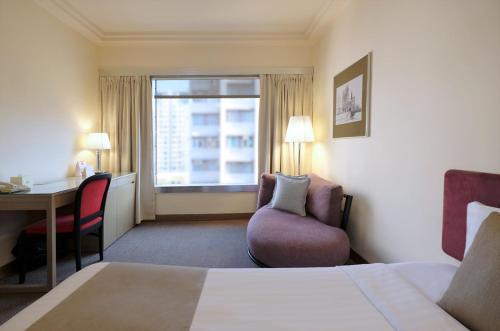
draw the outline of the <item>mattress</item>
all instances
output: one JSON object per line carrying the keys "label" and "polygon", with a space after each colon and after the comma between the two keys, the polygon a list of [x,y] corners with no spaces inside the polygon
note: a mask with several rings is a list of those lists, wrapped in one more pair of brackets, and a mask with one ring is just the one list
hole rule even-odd
{"label": "mattress", "polygon": [[436,298],[443,292],[454,272],[454,266],[431,264],[377,264],[346,266],[330,268],[274,269],[209,269],[118,263],[96,263],[70,277],[3,325],[0,330],[45,330],[49,328],[53,330],[202,330],[312,330],[466,330],[463,326],[435,304]]}

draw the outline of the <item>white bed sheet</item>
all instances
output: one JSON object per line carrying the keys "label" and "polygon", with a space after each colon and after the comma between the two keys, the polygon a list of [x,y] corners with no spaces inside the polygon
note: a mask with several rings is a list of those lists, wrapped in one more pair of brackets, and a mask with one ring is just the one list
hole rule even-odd
{"label": "white bed sheet", "polygon": [[445,263],[412,262],[406,262],[402,263],[398,263],[388,264],[389,267],[399,273],[404,278],[417,288],[429,299],[433,302],[437,303],[442,297],[449,285],[458,268],[457,266]]}
{"label": "white bed sheet", "polygon": [[203,289],[190,330],[197,331],[215,330],[222,331],[280,330],[308,331],[379,330],[415,331],[426,330],[466,330],[462,325],[425,296],[420,290],[391,268],[383,264],[343,266],[334,268],[276,269],[267,270],[259,269],[212,269],[208,272],[206,284]]}

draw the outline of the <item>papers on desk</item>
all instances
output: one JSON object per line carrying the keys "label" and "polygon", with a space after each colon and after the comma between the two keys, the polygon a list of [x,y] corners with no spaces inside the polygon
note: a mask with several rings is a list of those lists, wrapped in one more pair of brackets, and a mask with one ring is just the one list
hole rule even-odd
{"label": "papers on desk", "polygon": [[12,184],[13,183],[0,182],[0,194],[9,194],[25,192],[29,192],[30,190],[30,188],[26,186],[22,185]]}

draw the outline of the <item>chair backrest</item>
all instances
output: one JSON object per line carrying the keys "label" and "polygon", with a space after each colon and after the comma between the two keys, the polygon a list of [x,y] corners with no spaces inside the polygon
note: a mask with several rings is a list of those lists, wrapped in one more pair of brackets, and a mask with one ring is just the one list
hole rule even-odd
{"label": "chair backrest", "polygon": [[86,223],[96,219],[98,217],[103,217],[104,213],[107,195],[111,181],[112,175],[109,173],[103,173],[101,174],[97,174],[86,179],[81,183],[76,193],[75,202],[75,212],[74,219],[75,225],[74,227],[75,231],[79,231]]}

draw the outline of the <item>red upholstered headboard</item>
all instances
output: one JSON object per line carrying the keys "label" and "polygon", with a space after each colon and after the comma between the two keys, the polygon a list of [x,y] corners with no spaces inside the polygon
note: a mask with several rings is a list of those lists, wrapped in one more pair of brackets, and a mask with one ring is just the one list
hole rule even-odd
{"label": "red upholstered headboard", "polygon": [[496,207],[500,207],[500,174],[493,174],[456,170],[450,170],[445,173],[444,192],[443,225],[442,242],[442,249],[449,255],[461,261],[464,255],[466,237],[466,226],[467,206],[468,202],[477,201],[490,206]]}

